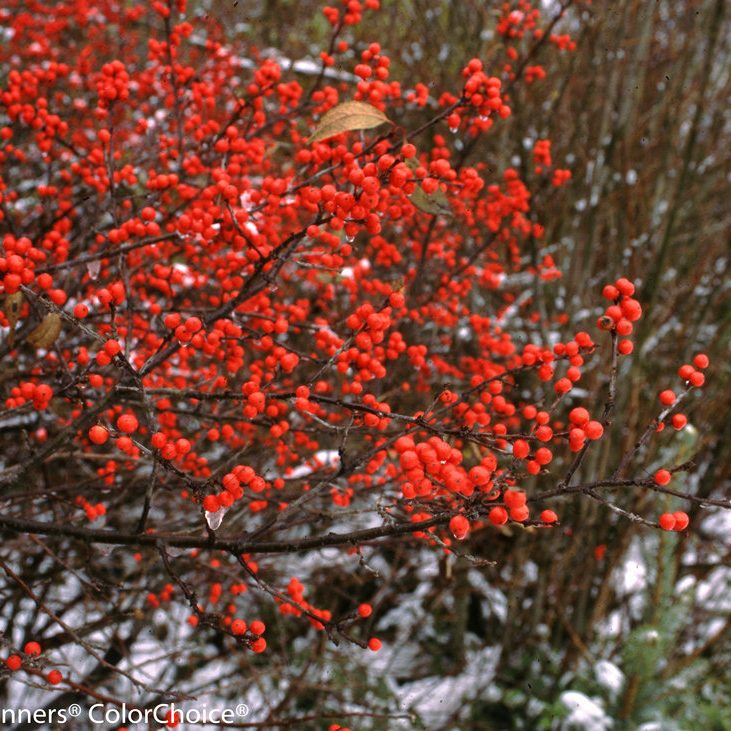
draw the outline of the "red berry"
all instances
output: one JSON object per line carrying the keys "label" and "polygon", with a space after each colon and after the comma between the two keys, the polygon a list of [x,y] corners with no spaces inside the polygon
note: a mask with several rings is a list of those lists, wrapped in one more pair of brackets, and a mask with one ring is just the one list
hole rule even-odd
{"label": "red berry", "polygon": [[221,507],[217,495],[209,495],[204,498],[203,503],[203,507],[205,511],[212,513],[217,512]]}
{"label": "red berry", "polygon": [[700,387],[704,385],[705,381],[705,375],[699,371],[694,371],[690,376],[688,380],[692,386],[696,387]]}
{"label": "red berry", "polygon": [[292,372],[297,365],[299,361],[299,356],[295,353],[287,353],[281,358],[280,363],[282,370],[288,373]]}
{"label": "red berry", "polygon": [[503,496],[503,499],[507,507],[512,509],[512,508],[524,506],[527,500],[527,496],[525,492],[520,490],[506,490]]}
{"label": "red berry", "polygon": [[131,414],[123,414],[117,420],[117,427],[121,432],[129,434],[134,433],[138,428],[139,424],[137,418]]}
{"label": "red berry", "polygon": [[117,340],[107,340],[104,346],[104,350],[110,357],[114,357],[116,355],[120,352],[122,348],[120,344]]}
{"label": "red berry", "polygon": [[420,465],[420,461],[416,452],[410,450],[402,453],[399,460],[401,466],[403,470],[407,471],[412,469]]}
{"label": "red berry", "polygon": [[491,478],[491,472],[483,466],[478,465],[470,469],[469,474],[469,478],[475,485],[480,486],[488,484]]}
{"label": "red berry", "polygon": [[681,430],[686,426],[687,422],[687,417],[683,414],[674,414],[671,419],[671,423],[676,430]]}
{"label": "red berry", "polygon": [[393,293],[389,296],[389,303],[392,307],[397,308],[403,307],[405,300],[404,295],[399,292]]}
{"label": "red berry", "polygon": [[544,466],[548,464],[552,461],[553,456],[552,451],[545,447],[542,447],[536,450],[534,458],[538,463],[539,465]]}
{"label": "red berry", "polygon": [[382,646],[382,642],[377,638],[371,638],[368,642],[368,647],[371,651],[376,652],[380,650]]}
{"label": "red berry", "polygon": [[634,294],[635,290],[634,284],[630,280],[626,278],[619,278],[615,283],[616,287],[622,295],[629,297]]}
{"label": "red berry", "polygon": [[109,439],[109,434],[108,430],[104,427],[100,425],[95,425],[90,428],[88,434],[89,438],[94,444],[101,445],[105,443]]}
{"label": "red berry", "polygon": [[616,325],[616,331],[618,335],[622,336],[626,336],[631,334],[633,330],[633,326],[629,320],[625,318],[621,318]]}
{"label": "red berry", "polygon": [[17,655],[10,655],[5,662],[6,666],[13,672],[19,670],[22,666],[22,658]]}
{"label": "red berry", "polygon": [[358,608],[357,611],[360,617],[365,618],[372,614],[372,609],[371,605],[366,603],[361,603]]}
{"label": "red berry", "polygon": [[169,329],[173,330],[179,326],[181,321],[181,315],[178,313],[170,313],[165,316],[164,321],[165,326]]}
{"label": "red berry", "polygon": [[620,354],[624,355],[628,355],[632,353],[634,346],[631,340],[625,340],[627,339],[618,341],[617,349]]}
{"label": "red berry", "polygon": [[530,449],[528,442],[521,439],[519,439],[513,442],[512,450],[513,456],[519,459],[523,459],[529,455]]}
{"label": "red berry", "polygon": [[573,385],[569,378],[561,378],[555,383],[554,388],[557,393],[566,393],[572,389]]}
{"label": "red berry", "polygon": [[603,434],[604,430],[603,425],[599,421],[591,420],[582,428],[587,438],[591,440],[596,440],[600,438]]}
{"label": "red berry", "polygon": [[636,299],[627,298],[619,304],[626,319],[632,322],[639,320],[642,314],[642,309],[640,304]]}
{"label": "red berry", "polygon": [[266,627],[264,623],[260,620],[256,620],[250,623],[249,628],[252,634],[259,635],[265,634]]}
{"label": "red berry", "polygon": [[202,325],[200,318],[196,317],[191,317],[186,320],[184,325],[185,329],[190,333],[194,333],[201,329]]}
{"label": "red berry", "polygon": [[497,526],[502,525],[506,523],[508,519],[508,514],[506,510],[502,507],[496,506],[491,509],[488,515],[488,517],[491,523]]}
{"label": "red berry", "polygon": [[24,647],[24,653],[28,655],[35,656],[40,655],[41,651],[41,647],[39,643],[34,641],[28,641]]}
{"label": "red berry", "polygon": [[655,472],[654,479],[657,485],[663,486],[668,484],[671,480],[672,475],[667,469],[661,469]]}
{"label": "red berry", "polygon": [[660,527],[664,530],[670,531],[674,529],[676,522],[674,515],[670,513],[663,513],[660,517],[658,522]]}
{"label": "red berry", "polygon": [[678,511],[673,514],[675,520],[675,524],[673,530],[678,531],[682,531],[688,526],[689,522],[689,517],[686,513],[681,511]]}
{"label": "red berry", "polygon": [[558,518],[557,514],[551,510],[545,510],[541,512],[540,517],[542,522],[551,524],[557,522]]}
{"label": "red berry", "polygon": [[266,640],[262,637],[260,637],[251,643],[251,649],[256,653],[263,653],[267,646]]}
{"label": "red berry", "polygon": [[235,619],[231,624],[231,630],[234,635],[242,635],[246,633],[247,627],[246,622],[241,619]]}
{"label": "red berry", "polygon": [[528,519],[529,515],[529,508],[525,505],[513,508],[511,508],[510,513],[511,519],[517,522],[523,522]]}
{"label": "red berry", "polygon": [[450,530],[457,540],[464,540],[469,533],[470,527],[469,521],[462,515],[456,515],[450,520],[449,527]]}
{"label": "red berry", "polygon": [[581,426],[585,424],[589,421],[590,417],[589,412],[585,408],[581,407],[576,407],[569,412],[569,420],[574,424]]}
{"label": "red berry", "polygon": [[689,364],[683,364],[679,369],[678,374],[680,378],[687,381],[690,377],[695,371],[694,367]]}
{"label": "red berry", "polygon": [[693,363],[696,367],[700,369],[704,369],[708,367],[710,361],[707,355],[701,353],[696,355],[693,359]]}
{"label": "red berry", "polygon": [[662,405],[668,406],[674,403],[676,399],[676,395],[673,391],[668,389],[663,391],[659,395],[659,399]]}
{"label": "red berry", "polygon": [[48,682],[54,685],[59,684],[63,679],[62,674],[57,670],[53,670],[48,673],[47,678]]}

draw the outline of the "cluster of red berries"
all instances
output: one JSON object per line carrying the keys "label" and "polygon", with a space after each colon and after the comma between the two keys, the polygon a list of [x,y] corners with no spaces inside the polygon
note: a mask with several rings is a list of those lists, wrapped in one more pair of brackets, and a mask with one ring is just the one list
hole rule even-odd
{"label": "cluster of red berries", "polygon": [[211,494],[205,497],[202,504],[205,511],[212,513],[220,509],[229,507],[244,495],[243,486],[247,486],[253,493],[260,493],[266,489],[267,483],[263,478],[257,475],[252,467],[241,465],[237,465],[228,473],[222,479],[223,490],[217,494]]}
{"label": "cluster of red berries", "polygon": [[402,485],[403,496],[408,499],[433,496],[438,490],[432,478],[445,486],[449,491],[467,496],[472,495],[476,489],[482,492],[490,492],[492,488],[491,477],[497,466],[497,460],[493,454],[486,455],[479,464],[466,471],[461,465],[463,456],[461,451],[453,447],[437,436],[430,437],[425,441],[417,444],[411,436],[402,436],[395,442],[394,447],[399,454],[399,461],[405,480]]}
{"label": "cluster of red berries", "polygon": [[[12,672],[16,672],[23,667],[24,659],[20,654],[11,654],[5,661],[5,666]],[[23,653],[27,659],[37,657],[41,654],[41,647],[39,643],[34,641],[28,641],[23,648]],[[58,685],[63,679],[62,674],[57,670],[51,670],[45,677],[48,682],[52,685]]]}
{"label": "cluster of red berries", "polygon": [[[134,414],[127,413],[120,415],[117,419],[116,424],[118,431],[124,434],[133,434],[139,429],[139,422]],[[88,432],[88,436],[91,442],[97,445],[103,445],[108,441],[110,434],[109,430],[103,426],[98,424],[91,427]],[[120,444],[119,438],[117,441],[118,446],[124,446],[124,443]]]}
{"label": "cluster of red berries", "polygon": [[107,106],[112,102],[116,100],[124,101],[129,98],[129,75],[123,63],[117,59],[111,62],[103,65],[101,71],[101,76],[97,81],[97,92],[99,96],[99,105],[103,108]]}
{"label": "cluster of red berries", "polygon": [[[693,364],[684,364],[679,368],[678,375],[685,382],[688,387],[702,387],[705,383],[705,374],[701,371],[709,366],[710,361],[707,355],[700,353],[693,357]],[[665,389],[659,393],[658,398],[662,406],[669,409],[677,402],[678,397],[672,389]],[[682,429],[687,425],[688,420],[685,414],[677,412],[670,416],[670,423],[677,431]],[[665,426],[665,422],[658,423],[658,431],[662,431]]]}
{"label": "cluster of red berries", "polygon": [[340,23],[350,26],[356,25],[362,21],[362,14],[364,9],[375,10],[380,7],[380,0],[353,0],[341,0],[343,9],[332,6],[327,6],[323,8],[323,14],[330,24],[335,27]]}
{"label": "cluster of red berries", "polygon": [[581,377],[581,368],[584,364],[584,354],[592,351],[595,345],[589,334],[581,330],[575,336],[573,340],[568,342],[555,344],[552,350],[531,344],[526,344],[521,357],[521,365],[535,367],[540,380],[547,382],[553,379],[555,374],[555,362],[557,358],[567,359],[569,365],[564,376],[556,380],[553,387],[557,394],[567,393]]}
{"label": "cluster of red berries", "polygon": [[[115,440],[115,444],[118,449],[131,457],[135,457],[139,456],[139,449],[129,435],[133,434],[140,427],[136,416],[129,414],[122,414],[117,418],[116,423],[118,434]],[[110,432],[108,428],[100,424],[96,424],[88,430],[87,435],[90,441],[94,444],[100,446],[106,443],[110,436]]]}
{"label": "cluster of red berries", "polygon": [[5,402],[5,406],[9,409],[21,406],[28,402],[32,402],[33,406],[36,410],[45,410],[53,397],[53,391],[51,387],[45,384],[36,384],[32,382],[23,382],[11,389],[11,396]]}
{"label": "cluster of red berries", "polygon": [[115,339],[109,339],[104,344],[102,350],[98,351],[95,357],[95,362],[100,368],[108,366],[112,361],[122,350],[121,344]]}
{"label": "cluster of red berries", "polygon": [[192,443],[187,439],[182,437],[174,440],[170,439],[164,432],[155,432],[151,438],[151,443],[152,447],[160,451],[160,455],[163,459],[168,460],[182,459],[192,451]]}
{"label": "cluster of red berries", "polygon": [[21,285],[30,285],[34,280],[36,262],[43,262],[46,258],[46,253],[34,247],[30,239],[26,237],[17,237],[6,234],[2,241],[5,256],[0,257],[0,272],[3,276],[2,281],[4,294],[13,294],[19,291]]}
{"label": "cluster of red berries", "polygon": [[[701,387],[705,382],[705,376],[701,371],[710,365],[709,357],[702,352],[694,356],[692,364],[684,364],[679,369],[678,374],[690,387]],[[674,513],[665,512],[661,515],[658,522],[662,529],[670,531],[683,531],[689,525],[689,516],[684,512],[678,511]],[[678,398],[674,391],[666,389],[659,393],[658,397],[661,405],[669,409],[675,404]],[[672,474],[670,470],[662,468],[656,471],[654,475],[654,482],[661,487],[669,484],[672,479]],[[683,429],[687,424],[687,417],[681,413],[676,413],[671,416],[670,422],[676,430]],[[658,425],[658,432],[664,428],[664,421]]]}
{"label": "cluster of red berries", "polygon": [[678,511],[674,513],[663,513],[660,517],[658,523],[663,530],[681,532],[689,525],[689,516],[684,512]]}
{"label": "cluster of red berries", "polygon": [[700,387],[704,385],[705,381],[705,376],[701,371],[707,368],[710,363],[708,356],[702,352],[694,356],[692,364],[684,364],[679,368],[678,373],[679,377],[694,387]]}
{"label": "cluster of red berries", "polygon": [[502,13],[496,29],[499,34],[507,39],[518,40],[522,39],[524,35],[527,31],[534,30],[534,33],[538,33],[537,24],[540,14],[540,9],[532,7],[530,3],[521,0],[516,7],[511,3],[503,3],[501,9]]}
{"label": "cluster of red berries", "polygon": [[572,172],[568,169],[554,169],[552,176],[551,183],[553,187],[560,187],[568,182],[572,177]]}
{"label": "cluster of red berries", "polygon": [[75,504],[84,510],[87,518],[92,522],[106,514],[106,507],[103,503],[92,504],[82,496],[78,495],[75,499]]}
{"label": "cluster of red berries", "polygon": [[568,435],[570,451],[579,452],[583,447],[587,439],[592,441],[601,438],[604,432],[603,424],[596,420],[591,420],[589,412],[584,407],[575,407],[569,413],[569,420],[572,425]]}
{"label": "cluster of red berries", "polygon": [[172,583],[166,583],[163,588],[159,593],[149,592],[146,598],[149,605],[155,609],[159,608],[162,604],[170,602],[174,594],[175,588]]}
{"label": "cluster of red berries", "polygon": [[96,294],[96,298],[102,307],[107,307],[113,304],[117,306],[121,305],[125,300],[126,294],[124,283],[120,281],[115,281],[110,283],[107,287],[102,287],[97,290]]}
{"label": "cluster of red berries", "polygon": [[526,65],[524,72],[524,77],[527,84],[531,84],[536,81],[546,78],[546,71],[541,65]]}
{"label": "cluster of red berries", "polygon": [[242,619],[237,618],[230,621],[230,628],[232,633],[236,636],[241,637],[245,636],[248,630],[249,635],[248,639],[250,649],[256,653],[262,653],[266,649],[267,643],[263,636],[266,630],[266,626],[264,622],[257,620],[252,621],[247,628],[247,623]]}
{"label": "cluster of red berries", "polygon": [[[499,505],[492,507],[488,513],[488,521],[495,526],[502,526],[510,520],[521,523],[526,522],[530,516],[530,510],[527,504],[527,496],[525,491],[509,489],[504,491],[503,496],[504,506]],[[449,530],[457,540],[464,540],[469,534],[472,526],[467,518],[461,514],[451,517],[449,524]],[[558,515],[552,510],[547,509],[540,512],[540,520],[546,526],[554,524],[558,521]]]}
{"label": "cluster of red berries", "polygon": [[359,77],[365,81],[374,76],[381,81],[385,81],[388,77],[389,73],[390,59],[386,55],[381,55],[381,46],[377,43],[371,43],[368,48],[363,51],[361,55],[362,62],[355,66],[354,73]]}
{"label": "cluster of red berries", "polygon": [[[502,82],[498,77],[485,75],[482,61],[473,57],[462,71],[462,75],[466,80],[464,86],[463,94],[468,104],[474,111],[478,117],[482,117],[486,123],[492,114],[497,114],[502,118],[507,118],[511,113],[511,109],[505,102],[502,95]],[[457,114],[455,119],[447,119],[451,129],[459,126],[460,118]],[[488,124],[483,128],[489,128]]]}
{"label": "cluster of red berries", "polygon": [[[608,284],[603,288],[602,295],[613,303],[605,309],[604,314],[597,320],[597,326],[601,329],[615,332],[623,338],[629,336],[633,331],[632,323],[640,319],[642,315],[642,308],[639,302],[631,297],[635,291],[635,286],[631,281],[623,277],[618,279],[614,284]],[[617,351],[623,355],[629,355],[633,350],[633,344],[630,339],[621,339],[617,345]]]}
{"label": "cluster of red berries", "polygon": [[549,167],[552,165],[551,148],[551,141],[548,139],[539,139],[535,141],[533,148],[533,159],[536,166],[535,171],[538,174],[542,173],[544,167]]}
{"label": "cluster of red berries", "polygon": [[279,610],[282,615],[300,616],[306,611],[310,624],[319,631],[323,631],[325,627],[324,622],[329,622],[332,618],[332,613],[328,610],[320,609],[311,604],[304,598],[305,588],[302,584],[296,577],[292,577],[287,588],[287,592],[292,600],[291,602],[279,602]]}
{"label": "cluster of red berries", "polygon": [[[19,670],[23,664],[23,658],[18,654],[12,654],[6,659],[5,664],[12,672]],[[23,651],[24,654],[29,657],[35,657],[41,655],[41,648],[40,644],[34,641],[30,641],[25,644]]]}

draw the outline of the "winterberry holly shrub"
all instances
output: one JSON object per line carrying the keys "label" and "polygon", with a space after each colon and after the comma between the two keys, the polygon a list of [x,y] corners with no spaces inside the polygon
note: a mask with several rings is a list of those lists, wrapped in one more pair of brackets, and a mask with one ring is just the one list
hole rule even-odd
{"label": "winterberry holly shrub", "polygon": [[[692,533],[694,504],[729,506],[724,499],[693,495],[683,484],[692,459],[657,462],[656,451],[685,430],[716,365],[703,351],[668,366],[659,381],[644,383],[655,403],[639,415],[618,410],[618,396],[654,293],[620,261],[577,293],[593,317],[578,328],[573,310],[547,312],[540,300],[564,275],[549,235],[550,211],[533,199],[584,185],[548,137],[533,138],[521,163],[496,167],[480,150],[492,137],[504,140],[536,87],[562,82],[550,69],[577,49],[573,31],[589,3],[567,3],[555,17],[527,2],[502,6],[491,29],[497,45],[490,62],[469,55],[444,89],[424,79],[393,77],[390,49],[364,37],[379,0],[350,1],[319,8],[331,39],[315,61],[295,65],[224,32],[181,0],[131,4],[107,0],[55,3],[9,0],[0,14],[0,309],[3,408],[0,416],[3,585],[16,617],[4,614],[5,671],[25,682],[102,693],[121,681],[148,694],[180,699],[195,685],[180,668],[175,682],[155,686],[135,652],[147,627],[176,635],[175,653],[194,669],[214,662],[197,654],[207,640],[227,657],[258,655],[259,673],[290,637],[377,653],[396,637],[378,635],[379,603],[388,589],[378,567],[414,555],[480,568],[505,557],[504,542],[521,537],[521,552],[542,551],[548,534],[570,537],[584,520],[634,524],[647,533]],[[317,577],[323,560],[343,571]],[[633,434],[622,427],[629,418],[643,423]],[[67,644],[82,658],[69,667]],[[348,570],[367,577],[353,586]],[[604,551],[587,545],[600,564]]]}

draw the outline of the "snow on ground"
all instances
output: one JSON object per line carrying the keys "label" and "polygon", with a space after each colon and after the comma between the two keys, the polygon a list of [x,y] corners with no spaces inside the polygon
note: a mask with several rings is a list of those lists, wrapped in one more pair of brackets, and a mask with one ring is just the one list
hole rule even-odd
{"label": "snow on ground", "polygon": [[401,706],[418,713],[428,728],[436,728],[457,714],[462,706],[486,695],[493,680],[500,655],[499,647],[484,647],[467,654],[467,661],[464,671],[456,676],[437,676],[425,678],[393,688]]}
{"label": "snow on ground", "polygon": [[290,480],[302,478],[312,474],[317,469],[324,467],[336,467],[339,463],[339,454],[337,450],[321,450],[316,452],[312,459],[293,468],[292,472],[285,478]]}
{"label": "snow on ground", "polygon": [[612,695],[618,694],[622,688],[625,680],[623,672],[614,664],[606,660],[599,660],[594,667],[594,673],[598,683]]}
{"label": "snow on ground", "polygon": [[613,722],[596,699],[593,699],[578,691],[566,691],[559,696],[561,701],[570,712],[565,721],[567,727],[579,727],[585,731],[606,731],[613,727]]}

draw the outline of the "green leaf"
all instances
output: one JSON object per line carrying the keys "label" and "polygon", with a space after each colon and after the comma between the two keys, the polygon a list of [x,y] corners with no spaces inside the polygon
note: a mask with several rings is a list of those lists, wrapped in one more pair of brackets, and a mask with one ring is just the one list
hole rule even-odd
{"label": "green leaf", "polygon": [[351,130],[370,129],[392,121],[383,112],[368,103],[356,101],[348,101],[340,104],[330,109],[322,117],[309,141],[310,144],[326,139]]}
{"label": "green leaf", "polygon": [[427,194],[420,185],[414,191],[409,198],[413,205],[424,212],[436,215],[448,215],[452,213],[446,194],[438,187],[433,194]]}

